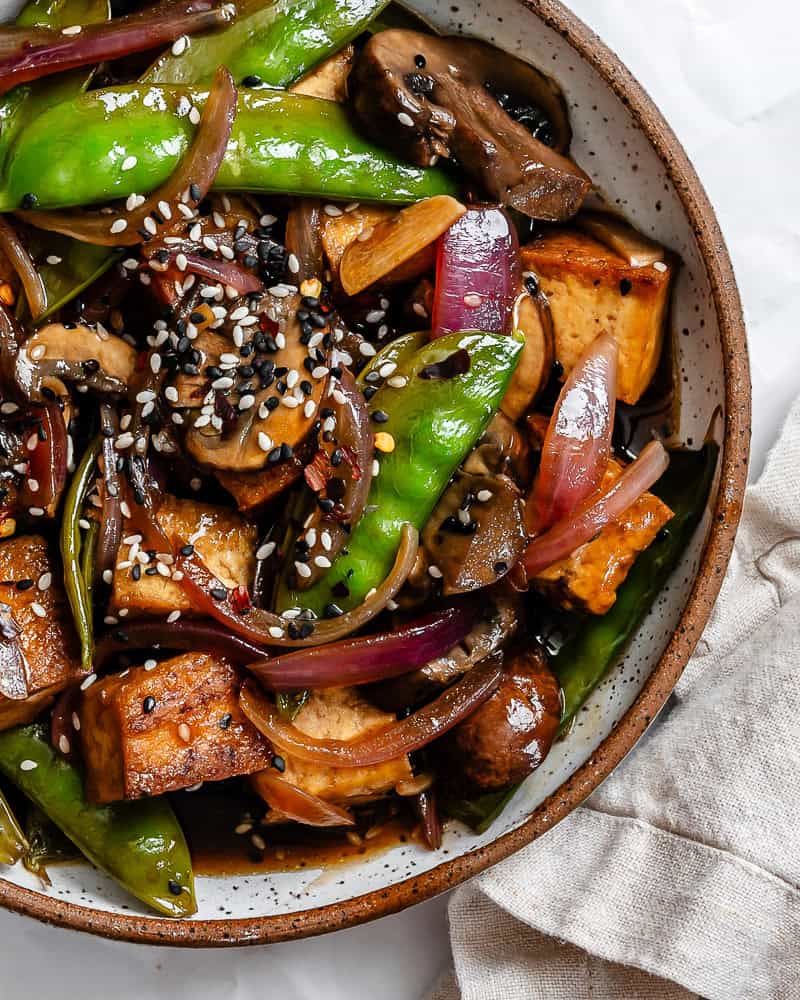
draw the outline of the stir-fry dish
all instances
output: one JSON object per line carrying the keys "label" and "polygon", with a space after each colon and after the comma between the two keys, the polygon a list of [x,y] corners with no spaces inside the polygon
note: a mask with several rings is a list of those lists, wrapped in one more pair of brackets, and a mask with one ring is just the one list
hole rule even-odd
{"label": "stir-fry dish", "polygon": [[196,911],[191,849],[213,806],[254,866],[273,848],[318,832],[364,850],[383,824],[405,816],[410,836],[436,850],[449,820],[483,831],[571,725],[658,595],[701,519],[715,462],[715,450],[668,451],[675,403],[666,329],[677,257],[599,207],[589,176],[571,158],[567,105],[557,85],[531,66],[478,40],[440,36],[385,0],[183,0],[111,12],[105,0],[32,0],[2,33],[0,76],[0,652],[0,862],[22,861],[47,880],[47,865],[79,852],[158,912],[179,917]]}

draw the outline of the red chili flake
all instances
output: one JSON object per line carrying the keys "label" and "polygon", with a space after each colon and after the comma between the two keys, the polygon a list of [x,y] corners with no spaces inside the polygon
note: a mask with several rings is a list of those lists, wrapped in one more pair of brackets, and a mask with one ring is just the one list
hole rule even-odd
{"label": "red chili flake", "polygon": [[137,357],[136,364],[136,371],[144,371],[148,367],[149,363],[148,359],[149,357],[149,351],[140,351]]}
{"label": "red chili flake", "polygon": [[328,454],[322,450],[318,450],[312,460],[304,469],[304,477],[309,488],[315,492],[320,492],[325,486],[331,475],[332,468]]}
{"label": "red chili flake", "polygon": [[341,445],[340,449],[346,462],[350,465],[352,479],[357,482],[362,478],[362,471],[356,457],[354,449],[346,445]]}
{"label": "red chili flake", "polygon": [[279,332],[279,325],[277,321],[273,320],[263,312],[259,318],[259,325],[261,330],[265,333],[273,336]]}
{"label": "red chili flake", "polygon": [[252,608],[252,604],[248,590],[244,585],[239,585],[230,595],[230,605],[237,614],[247,614]]}

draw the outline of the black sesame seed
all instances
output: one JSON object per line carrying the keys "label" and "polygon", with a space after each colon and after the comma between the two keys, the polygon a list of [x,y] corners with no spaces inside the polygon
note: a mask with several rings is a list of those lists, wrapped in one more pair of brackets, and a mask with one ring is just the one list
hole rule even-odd
{"label": "black sesame seed", "polygon": [[326,513],[330,513],[334,509],[335,505],[334,501],[330,499],[321,497],[318,500],[318,504],[322,511]]}
{"label": "black sesame seed", "polygon": [[228,729],[231,723],[232,719],[232,715],[229,713],[225,713],[221,718],[219,722],[219,728],[224,730]]}
{"label": "black sesame seed", "polygon": [[376,386],[367,386],[363,392],[366,401],[370,401],[377,392],[379,388]]}
{"label": "black sesame seed", "polygon": [[38,198],[33,192],[29,192],[24,194],[21,200],[21,207],[24,209],[32,209],[38,204]]}
{"label": "black sesame seed", "polygon": [[171,894],[178,896],[182,894],[183,890],[179,883],[171,879],[168,882],[168,888]]}
{"label": "black sesame seed", "polygon": [[287,443],[283,443],[280,447],[281,458],[285,460],[292,458],[294,453],[292,447]]}
{"label": "black sesame seed", "polygon": [[268,462],[273,463],[273,464],[279,462],[281,458],[281,451],[280,447],[274,447],[268,454]]}
{"label": "black sesame seed", "polygon": [[619,287],[620,289],[620,293],[623,297],[628,295],[632,289],[632,283],[628,278],[623,278],[620,282]]}
{"label": "black sesame seed", "polygon": [[225,600],[229,594],[225,588],[215,587],[210,590],[211,595],[215,600],[220,601]]}
{"label": "black sesame seed", "polygon": [[203,312],[195,311],[190,314],[190,321],[194,324],[199,324],[205,322],[206,318],[205,314]]}
{"label": "black sesame seed", "polygon": [[21,580],[16,583],[16,589],[19,591],[24,591],[30,589],[34,584],[34,580],[26,578]]}
{"label": "black sesame seed", "polygon": [[500,575],[506,573],[508,569],[508,565],[504,560],[500,560],[494,563],[494,570],[497,575]]}
{"label": "black sesame seed", "polygon": [[179,550],[180,554],[187,557],[193,555],[194,551],[194,546],[191,544],[186,544]]}
{"label": "black sesame seed", "polygon": [[154,709],[156,705],[156,699],[152,696],[148,695],[144,700],[142,706],[143,712],[146,714],[150,714]]}
{"label": "black sesame seed", "polygon": [[189,189],[190,196],[193,201],[198,202],[202,199],[202,191],[198,184],[194,183],[191,183]]}
{"label": "black sesame seed", "polygon": [[341,616],[344,613],[341,607],[334,603],[330,603],[325,606],[323,614],[327,618],[332,618]]}
{"label": "black sesame seed", "polygon": [[420,69],[424,69],[426,65],[426,60],[423,54],[416,54],[414,58],[414,62],[416,67]]}
{"label": "black sesame seed", "polygon": [[158,572],[157,567],[153,566],[149,566],[145,571],[145,575],[150,576],[156,576]]}
{"label": "black sesame seed", "polygon": [[372,418],[376,423],[381,424],[386,423],[389,419],[389,415],[385,411],[377,410],[372,413]]}
{"label": "black sesame seed", "polygon": [[261,77],[255,74],[249,74],[242,79],[242,86],[247,87],[260,87],[263,81]]}
{"label": "black sesame seed", "polygon": [[134,566],[132,570],[132,577],[134,581],[139,581],[141,577],[141,565],[137,563]]}
{"label": "black sesame seed", "polygon": [[286,766],[285,761],[281,756],[275,755],[272,759],[272,766],[277,770],[282,773],[285,771]]}
{"label": "black sesame seed", "polygon": [[533,274],[528,274],[525,279],[525,285],[526,289],[530,295],[535,297],[538,293],[539,289],[539,284],[538,277]]}

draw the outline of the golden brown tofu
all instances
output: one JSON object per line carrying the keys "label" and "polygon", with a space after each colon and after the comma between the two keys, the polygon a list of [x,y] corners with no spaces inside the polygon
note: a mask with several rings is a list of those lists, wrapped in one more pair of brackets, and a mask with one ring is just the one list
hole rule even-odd
{"label": "golden brown tofu", "polygon": [[[188,499],[179,499],[166,494],[157,515],[157,520],[168,536],[192,541],[198,553],[211,571],[227,587],[250,586],[255,568],[256,527],[229,509]],[[125,608],[132,614],[165,615],[176,609],[191,613],[192,607],[179,584],[160,572],[148,575],[147,570],[162,561],[155,559],[146,564],[140,564],[140,577],[136,581],[133,574],[137,561],[130,558],[131,546],[122,543],[120,547],[117,564],[114,571],[112,603],[116,610]]]}
{"label": "golden brown tofu", "polygon": [[268,744],[242,713],[239,705],[240,675],[237,669],[220,657],[193,651],[163,662],[150,671],[142,666],[101,679],[85,691],[80,709],[80,732],[87,777],[87,794],[92,801],[105,802],[156,795],[191,786],[202,781],[216,781],[265,769],[273,757]]}
{"label": "golden brown tofu", "polygon": [[[553,599],[564,608],[584,610],[597,615],[605,614],[615,602],[617,589],[625,579],[637,556],[651,544],[660,530],[673,516],[671,509],[652,493],[646,492],[618,520],[606,526],[597,537],[581,546],[568,557],[550,566],[532,581],[534,588]],[[606,489],[622,475],[623,466],[615,460],[611,460],[600,488]]]}
{"label": "golden brown tofu", "polygon": [[16,664],[9,658],[0,663],[0,729],[30,721],[52,702],[60,690],[84,677],[77,639],[58,570],[50,559],[46,541],[39,535],[16,537],[0,543],[0,600],[3,625],[13,631],[22,656]]}
{"label": "golden brown tofu", "polygon": [[[292,759],[284,755],[287,766],[283,775],[285,780],[309,793],[330,801],[350,804],[379,796],[393,789],[398,781],[409,779],[412,775],[407,755],[381,764],[358,768],[327,767]],[[361,697],[353,687],[314,691],[294,720],[294,724],[304,733],[313,737],[342,740],[354,740],[375,729],[383,728],[392,723],[396,716],[379,709]]]}
{"label": "golden brown tofu", "polygon": [[614,336],[620,346],[618,398],[628,403],[635,403],[652,380],[661,353],[673,266],[666,254],[664,262],[634,268],[611,249],[584,233],[563,229],[554,229],[522,250],[523,267],[536,273],[548,299],[554,327],[556,360],[562,364],[566,376],[592,341],[606,330]]}

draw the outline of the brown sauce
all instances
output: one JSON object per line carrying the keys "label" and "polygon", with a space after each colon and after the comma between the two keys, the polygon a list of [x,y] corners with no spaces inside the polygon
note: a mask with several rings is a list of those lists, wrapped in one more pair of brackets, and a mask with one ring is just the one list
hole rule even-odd
{"label": "brown sauce", "polygon": [[[326,868],[349,863],[358,863],[401,844],[417,840],[416,821],[408,810],[390,816],[384,810],[364,812],[357,817],[357,825],[348,835],[340,829],[303,827],[299,825],[271,824],[248,820],[248,815],[258,815],[251,800],[226,794],[197,792],[172,796],[172,801],[188,841],[195,871],[198,875],[223,876]],[[264,849],[253,843],[253,835],[262,840]],[[252,828],[245,831],[243,825],[252,821]]]}

